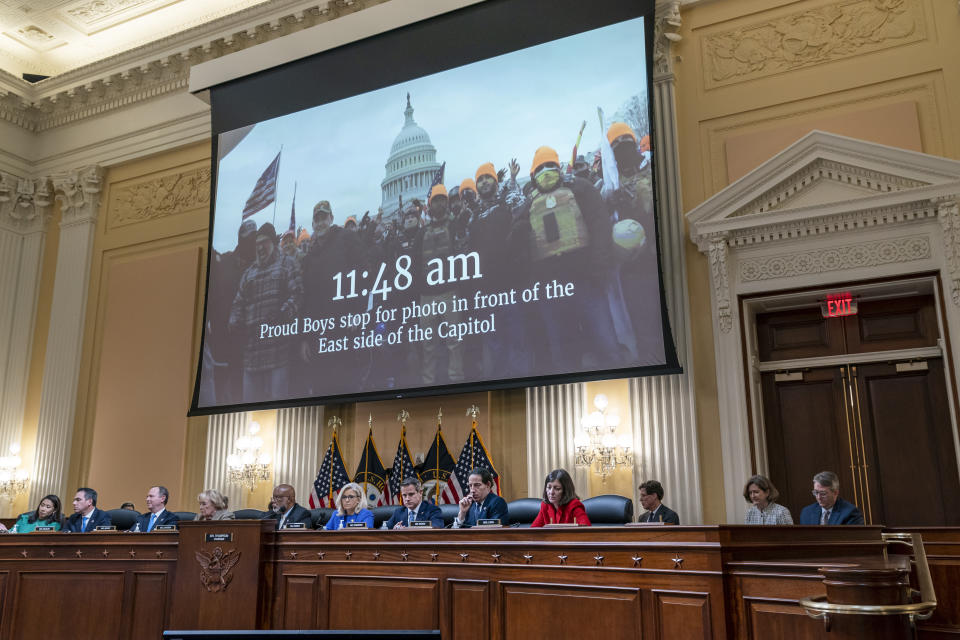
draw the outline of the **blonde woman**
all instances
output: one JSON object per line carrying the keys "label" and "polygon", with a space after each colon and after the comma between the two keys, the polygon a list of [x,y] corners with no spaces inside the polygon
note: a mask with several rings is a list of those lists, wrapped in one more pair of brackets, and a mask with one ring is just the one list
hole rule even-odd
{"label": "blonde woman", "polygon": [[226,520],[235,519],[234,513],[228,510],[228,501],[226,497],[219,492],[211,489],[201,492],[197,497],[199,505],[198,510],[197,520]]}
{"label": "blonde woman", "polygon": [[364,523],[368,529],[372,529],[374,525],[374,515],[367,507],[366,495],[359,484],[351,482],[343,486],[336,499],[336,510],[325,526],[326,531],[346,528],[349,523],[358,522]]}

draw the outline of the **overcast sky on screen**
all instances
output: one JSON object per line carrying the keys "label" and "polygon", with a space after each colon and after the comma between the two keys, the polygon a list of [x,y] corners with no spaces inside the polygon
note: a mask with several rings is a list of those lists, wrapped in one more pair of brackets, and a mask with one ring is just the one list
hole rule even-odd
{"label": "overcast sky on screen", "polygon": [[[243,208],[257,180],[283,145],[279,175],[275,225],[279,233],[288,227],[296,182],[296,222],[310,231],[313,206],[320,200],[330,200],[336,224],[342,224],[348,215],[376,214],[382,200],[381,183],[392,144],[403,125],[407,91],[411,94],[415,122],[427,132],[437,152],[437,162],[446,162],[445,183],[448,189],[473,176],[478,166],[489,161],[500,169],[516,156],[523,175],[528,174],[535,149],[544,144],[556,148],[562,161],[568,161],[581,123],[587,121],[580,148],[583,152],[598,149],[601,133],[596,108],[603,108],[609,126],[611,116],[632,96],[646,93],[643,18],[638,18],[259,123],[219,164],[213,248],[220,252],[234,248]],[[274,220],[273,204],[252,217],[259,225]],[[383,64],[403,64],[400,58]]]}

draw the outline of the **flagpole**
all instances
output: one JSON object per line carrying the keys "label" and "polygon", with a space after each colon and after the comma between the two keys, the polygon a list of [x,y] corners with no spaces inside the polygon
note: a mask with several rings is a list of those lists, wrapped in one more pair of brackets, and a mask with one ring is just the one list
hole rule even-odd
{"label": "flagpole", "polygon": [[438,429],[436,435],[436,445],[435,468],[436,466],[435,475],[436,484],[435,505],[439,505],[440,488],[439,487],[439,443],[442,414],[442,408],[438,410]]}
{"label": "flagpole", "polygon": [[281,148],[278,154],[278,160],[276,181],[275,186],[274,200],[273,221],[272,223],[275,229],[276,227],[276,215],[277,205],[279,198],[279,172],[282,158],[282,154],[283,144],[281,144]]}
{"label": "flagpole", "polygon": [[369,414],[368,423],[369,430],[368,435],[368,440],[365,446],[364,457],[364,494],[367,495],[367,484],[369,461],[369,448],[372,436],[372,413]]}

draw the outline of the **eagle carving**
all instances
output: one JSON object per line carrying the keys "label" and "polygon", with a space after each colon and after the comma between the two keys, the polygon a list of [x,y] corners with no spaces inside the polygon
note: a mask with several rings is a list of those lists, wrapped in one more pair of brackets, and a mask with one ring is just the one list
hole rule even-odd
{"label": "eagle carving", "polygon": [[219,592],[225,590],[233,578],[230,572],[237,563],[241,554],[235,548],[225,552],[219,546],[214,548],[212,552],[200,551],[196,552],[196,558],[201,567],[200,580],[209,592]]}

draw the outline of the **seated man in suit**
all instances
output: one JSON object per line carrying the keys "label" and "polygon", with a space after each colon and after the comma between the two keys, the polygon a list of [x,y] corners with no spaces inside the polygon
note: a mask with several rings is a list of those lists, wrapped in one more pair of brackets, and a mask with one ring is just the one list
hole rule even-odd
{"label": "seated man in suit", "polygon": [[834,472],[824,471],[815,475],[813,479],[813,495],[817,501],[805,507],[801,511],[798,525],[864,525],[864,516],[857,506],[839,497],[839,478]]}
{"label": "seated man in suit", "polygon": [[638,522],[650,522],[648,523],[660,522],[667,524],[679,525],[679,515],[661,503],[664,495],[664,489],[661,483],[655,480],[650,480],[643,483],[638,487],[640,496],[640,501],[641,505],[646,512],[638,518]]}
{"label": "seated man in suit", "polygon": [[268,514],[265,519],[276,519],[276,530],[285,529],[289,523],[304,523],[306,528],[312,528],[312,513],[296,503],[295,490],[290,484],[280,484],[273,491],[273,503],[278,508]]}
{"label": "seated man in suit", "polygon": [[470,473],[468,480],[468,488],[469,492],[459,503],[460,511],[453,524],[453,528],[465,528],[473,526],[481,519],[498,519],[502,525],[510,525],[507,503],[504,499],[493,492],[494,481],[491,472],[484,468],[475,468]]}
{"label": "seated man in suit", "polygon": [[178,525],[179,519],[177,515],[166,510],[169,493],[166,487],[160,486],[155,486],[150,488],[146,498],[147,512],[138,516],[136,522],[129,530],[136,532],[149,532],[159,525]]}
{"label": "seated man in suit", "polygon": [[385,523],[383,528],[392,529],[404,528],[414,521],[430,521],[433,528],[444,528],[444,523],[442,513],[438,507],[423,500],[421,483],[416,477],[408,477],[401,482],[401,495],[403,506],[396,509],[392,516]]}
{"label": "seated man in suit", "polygon": [[112,526],[110,514],[96,508],[97,500],[97,492],[91,488],[82,487],[77,490],[73,503],[74,514],[68,519],[66,525],[63,529],[64,532],[93,532],[97,526]]}

